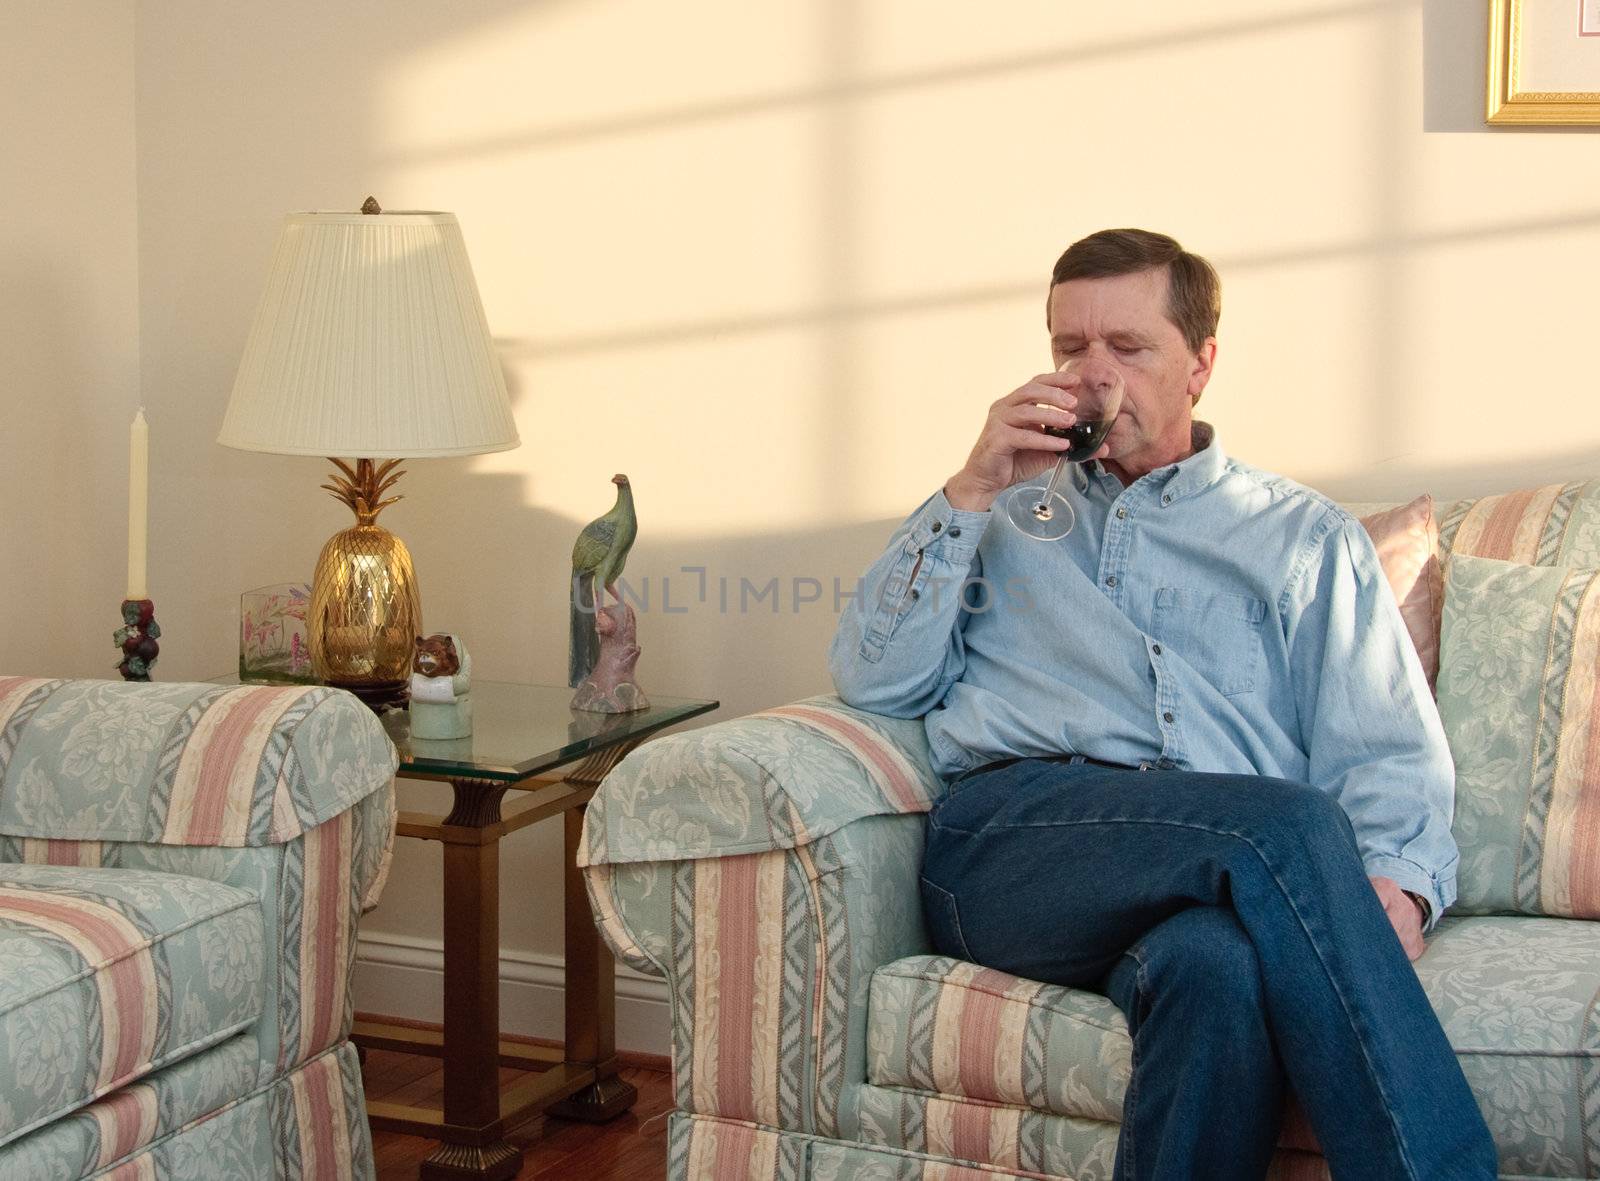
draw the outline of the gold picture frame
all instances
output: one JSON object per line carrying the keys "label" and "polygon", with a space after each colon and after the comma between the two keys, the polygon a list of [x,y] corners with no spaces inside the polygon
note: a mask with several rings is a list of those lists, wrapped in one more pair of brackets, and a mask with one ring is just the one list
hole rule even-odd
{"label": "gold picture frame", "polygon": [[[1499,125],[1600,126],[1600,91],[1538,91],[1523,89],[1524,13],[1531,8],[1539,13],[1540,22],[1561,18],[1552,17],[1552,0],[1490,0],[1486,122]],[[1565,0],[1573,17],[1574,35],[1587,37],[1590,15],[1579,0]],[[1600,38],[1594,43],[1600,51]]]}

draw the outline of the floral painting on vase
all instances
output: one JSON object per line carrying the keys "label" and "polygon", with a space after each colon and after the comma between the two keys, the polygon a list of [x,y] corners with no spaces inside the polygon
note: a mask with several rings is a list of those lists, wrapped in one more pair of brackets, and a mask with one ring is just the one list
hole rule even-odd
{"label": "floral painting on vase", "polygon": [[240,623],[239,676],[241,681],[251,682],[315,684],[307,637],[306,616],[310,593],[309,584],[279,584],[252,590],[241,596]]}

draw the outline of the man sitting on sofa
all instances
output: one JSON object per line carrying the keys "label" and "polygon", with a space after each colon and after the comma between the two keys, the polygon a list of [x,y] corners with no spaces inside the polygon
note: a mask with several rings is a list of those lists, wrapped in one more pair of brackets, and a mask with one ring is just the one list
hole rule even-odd
{"label": "man sitting on sofa", "polygon": [[[1212,427],[1191,414],[1213,371],[1221,293],[1214,269],[1164,234],[1111,229],[1074,243],[1055,264],[1046,305],[1054,361],[1103,356],[1124,376],[1123,408],[1082,482],[1062,481],[1078,522],[1065,539],[1041,544],[990,509],[1011,485],[1038,479],[1072,443],[1041,431],[1074,423],[1076,376],[1042,374],[993,403],[966,464],[898,529],[841,621],[830,656],[839,696],[859,709],[924,719],[932,754],[951,788],[930,813],[922,883],[925,913],[938,951],[1028,978],[1105,992],[1126,1015],[1135,1045],[1116,1162],[1118,1178],[1246,1178],[1266,1175],[1288,1085],[1308,1114],[1336,1178],[1494,1178],[1496,1149],[1408,959],[1423,954],[1423,932],[1454,899],[1453,766],[1429,690],[1370,541],[1357,521],[1318,493],[1225,456]],[[1285,421],[1337,411],[1288,408]]]}

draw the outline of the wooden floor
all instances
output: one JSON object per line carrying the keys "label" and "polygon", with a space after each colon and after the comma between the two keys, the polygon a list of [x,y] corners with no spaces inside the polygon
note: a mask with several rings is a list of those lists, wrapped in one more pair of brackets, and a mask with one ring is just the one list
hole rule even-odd
{"label": "wooden floor", "polygon": [[[538,1116],[515,1131],[509,1139],[524,1149],[524,1164],[517,1181],[587,1178],[593,1181],[664,1181],[666,1170],[666,1112],[672,1108],[670,1077],[667,1072],[625,1065],[620,1076],[638,1088],[639,1098],[631,1110],[608,1124],[592,1125]],[[438,1059],[372,1049],[367,1055],[363,1073],[367,1097],[437,1107],[442,1099],[442,1066]],[[375,1131],[373,1135],[378,1181],[415,1181],[419,1165],[435,1146],[433,1141],[397,1133]],[[523,1072],[501,1068],[502,1085],[523,1076]]]}

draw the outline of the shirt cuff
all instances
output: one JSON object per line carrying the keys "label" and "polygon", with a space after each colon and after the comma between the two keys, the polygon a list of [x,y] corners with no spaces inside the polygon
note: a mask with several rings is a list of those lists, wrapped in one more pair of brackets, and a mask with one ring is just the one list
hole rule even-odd
{"label": "shirt cuff", "polygon": [[963,563],[970,561],[993,515],[991,511],[957,510],[950,504],[942,487],[929,500],[911,530],[910,539],[915,551],[931,550],[934,554],[952,562]]}
{"label": "shirt cuff", "polygon": [[1364,861],[1365,871],[1369,877],[1386,877],[1394,880],[1401,890],[1418,895],[1426,901],[1430,913],[1423,927],[1425,933],[1431,931],[1436,925],[1444,908],[1441,891],[1435,876],[1416,863],[1399,857],[1379,855],[1368,858]]}

